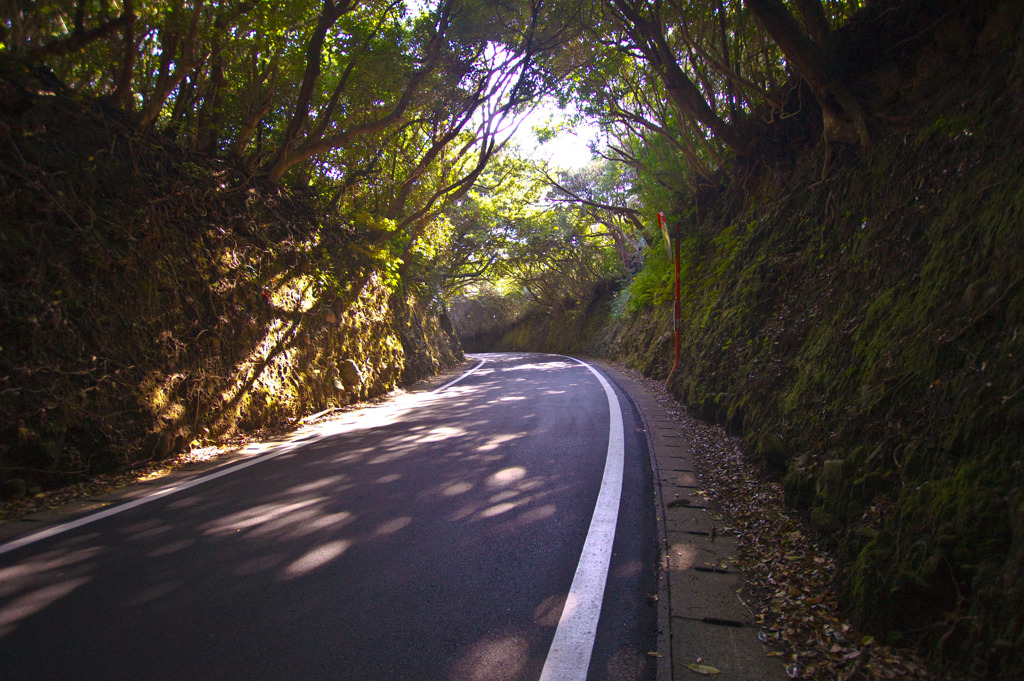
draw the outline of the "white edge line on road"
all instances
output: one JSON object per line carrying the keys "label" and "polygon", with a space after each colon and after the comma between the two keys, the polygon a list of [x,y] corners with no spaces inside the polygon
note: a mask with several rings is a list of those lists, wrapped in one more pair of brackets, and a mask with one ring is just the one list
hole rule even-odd
{"label": "white edge line on road", "polygon": [[474,367],[453,380],[431,391],[431,393],[438,393],[468,377],[478,370],[486,363],[487,359],[481,359],[480,363]]}
{"label": "white edge line on road", "polygon": [[569,358],[583,365],[595,375],[603,387],[608,400],[610,415],[608,451],[601,485],[592,519],[573,581],[540,677],[540,681],[586,681],[608,574],[620,503],[624,462],[624,439],[622,411],[613,389],[603,375],[590,365],[574,358]]}
{"label": "white edge line on road", "polygon": [[16,549],[126,511],[169,496],[274,458],[294,450],[304,443],[283,443],[270,453],[227,467],[207,475],[173,486],[161,489],[141,498],[100,511],[63,524],[53,526],[39,532],[0,545],[0,555]]}
{"label": "white edge line on road", "polygon": [[[235,464],[214,472],[177,485],[161,489],[143,497],[96,512],[66,523],[59,524],[0,545],[0,555],[37,542],[121,513],[189,489],[205,483],[288,453],[308,443],[303,441],[278,445],[273,451],[259,457]],[[480,364],[457,378],[432,392],[439,392],[465,378],[483,366],[486,360],[481,360]]]}

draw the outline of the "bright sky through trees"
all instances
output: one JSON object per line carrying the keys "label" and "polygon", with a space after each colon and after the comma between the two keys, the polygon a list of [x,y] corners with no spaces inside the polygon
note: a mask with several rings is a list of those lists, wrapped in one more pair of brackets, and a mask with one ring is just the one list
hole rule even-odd
{"label": "bright sky through trees", "polygon": [[[512,139],[519,145],[522,154],[529,158],[548,161],[551,165],[569,170],[575,170],[583,167],[592,160],[590,145],[598,139],[599,131],[598,127],[591,123],[580,124],[574,128],[567,124],[568,115],[552,103],[545,102],[527,115]],[[555,135],[545,142],[540,142],[535,131],[537,127],[558,129]]]}

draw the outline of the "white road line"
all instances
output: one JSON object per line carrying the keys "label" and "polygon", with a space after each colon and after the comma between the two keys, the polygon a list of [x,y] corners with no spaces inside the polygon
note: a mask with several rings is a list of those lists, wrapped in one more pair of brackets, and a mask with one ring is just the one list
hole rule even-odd
{"label": "white road line", "polygon": [[486,363],[487,359],[481,359],[480,363],[468,371],[451,381],[430,392],[434,393],[438,393],[468,377],[478,370]]}
{"label": "white road line", "polygon": [[624,461],[624,437],[622,412],[613,389],[605,378],[590,365],[574,358],[570,358],[588,368],[600,381],[607,397],[610,413],[609,440],[604,473],[593,516],[577,569],[539,681],[586,681],[606,584],[616,527],[621,495]]}
{"label": "white road line", "polygon": [[[169,496],[280,456],[310,443],[310,441],[285,443],[275,446],[274,450],[256,458],[250,459],[177,485],[157,490],[147,496],[94,513],[63,524],[56,525],[32,534],[8,542],[0,545],[0,555],[37,542],[121,513]],[[477,366],[450,382],[432,392],[437,393],[465,378],[480,368],[487,360],[482,360]]]}
{"label": "white road line", "polygon": [[158,490],[147,496],[94,513],[69,522],[54,526],[33,534],[0,545],[0,555],[16,549],[97,521],[118,514],[191,488],[288,453],[305,443],[286,443],[279,446],[276,450],[262,456],[242,462],[207,475],[173,486]]}

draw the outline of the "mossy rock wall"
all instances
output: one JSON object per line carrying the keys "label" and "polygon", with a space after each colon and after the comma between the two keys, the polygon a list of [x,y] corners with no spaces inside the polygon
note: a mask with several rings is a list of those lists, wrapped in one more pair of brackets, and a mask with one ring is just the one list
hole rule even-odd
{"label": "mossy rock wall", "polygon": [[618,283],[611,281],[603,281],[595,283],[585,300],[568,302],[561,309],[544,309],[534,306],[504,329],[473,337],[469,339],[476,351],[526,351],[573,354],[590,354],[594,351],[596,338],[609,320],[611,296]]}
{"label": "mossy rock wall", "polygon": [[45,487],[174,452],[192,441],[287,424],[304,415],[379,394],[455,362],[462,355],[454,335],[416,293],[382,279],[377,258],[355,233],[318,213],[311,199],[255,185],[229,168],[184,152],[169,140],[138,134],[133,122],[95,103],[39,94],[30,76],[6,63],[1,70],[0,173],[4,189],[0,205],[0,482],[15,478]]}
{"label": "mossy rock wall", "polygon": [[[845,567],[840,577],[846,603],[856,622],[893,643],[920,644],[935,662],[981,678],[1024,678],[1024,296],[1024,72],[1017,10],[1003,24],[1017,38],[980,43],[969,70],[950,69],[864,152],[832,147],[826,178],[821,178],[825,149],[819,149],[806,164],[750,190],[731,186],[691,229],[684,250],[682,360],[670,383],[675,394],[701,414],[742,433],[746,450],[783,481],[789,502],[834,543]],[[623,314],[601,337],[604,353],[664,379],[672,360],[670,305]]]}

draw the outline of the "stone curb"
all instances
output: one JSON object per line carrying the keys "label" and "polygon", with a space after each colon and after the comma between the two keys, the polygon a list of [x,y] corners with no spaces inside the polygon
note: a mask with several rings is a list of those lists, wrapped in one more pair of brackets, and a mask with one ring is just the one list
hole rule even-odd
{"label": "stone curb", "polygon": [[711,673],[716,681],[785,681],[787,677],[781,658],[769,658],[759,639],[754,617],[741,598],[746,579],[735,567],[736,539],[718,517],[713,504],[700,494],[700,483],[690,454],[687,440],[661,404],[642,385],[614,366],[604,361],[587,359],[605,373],[630,397],[644,424],[655,482],[655,504],[658,528],[660,563],[658,603],[658,634],[656,676],[657,681],[692,681]]}

